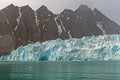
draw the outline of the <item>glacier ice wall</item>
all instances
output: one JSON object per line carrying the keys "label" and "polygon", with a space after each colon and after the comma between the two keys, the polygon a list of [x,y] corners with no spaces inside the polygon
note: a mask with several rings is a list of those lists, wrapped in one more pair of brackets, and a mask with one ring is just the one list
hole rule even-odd
{"label": "glacier ice wall", "polygon": [[80,39],[74,38],[69,39],[67,40],[63,40],[59,39],[43,42],[44,43],[37,42],[34,44],[30,44],[26,46],[22,46],[17,49],[18,50],[13,50],[10,55],[6,56],[1,56],[0,59],[2,61],[45,61],[43,60],[50,61],[84,61],[105,60],[120,60],[120,35],[105,35],[103,36],[97,36],[99,37],[94,36],[84,37]]}

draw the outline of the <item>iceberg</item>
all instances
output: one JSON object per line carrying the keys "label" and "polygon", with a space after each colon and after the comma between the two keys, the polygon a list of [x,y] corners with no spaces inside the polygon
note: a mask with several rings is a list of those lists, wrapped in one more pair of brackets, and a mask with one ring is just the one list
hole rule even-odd
{"label": "iceberg", "polygon": [[113,34],[115,35],[111,35],[95,36],[89,36],[78,39],[79,38],[71,38],[67,40],[58,39],[54,40],[46,41],[41,43],[39,42],[33,43],[35,44],[29,44],[25,46],[22,46],[18,48],[15,50],[11,51],[10,55],[6,56],[2,56],[0,57],[0,61],[95,61],[112,60],[120,60],[120,35],[118,34]]}

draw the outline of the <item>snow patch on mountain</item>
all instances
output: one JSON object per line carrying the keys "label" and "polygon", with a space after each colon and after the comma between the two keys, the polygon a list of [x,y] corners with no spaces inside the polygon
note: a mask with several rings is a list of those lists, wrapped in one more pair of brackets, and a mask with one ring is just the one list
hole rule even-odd
{"label": "snow patch on mountain", "polygon": [[36,12],[36,10],[34,13],[35,17],[35,21],[38,27],[39,23],[38,17]]}
{"label": "snow patch on mountain", "polygon": [[43,25],[42,27],[44,30],[45,26],[45,25]]}
{"label": "snow patch on mountain", "polygon": [[55,17],[54,18],[54,19],[58,29],[59,37],[62,33],[62,26],[58,24],[57,19],[58,21],[59,15]]}
{"label": "snow patch on mountain", "polygon": [[67,17],[66,20],[70,20],[70,17]]}
{"label": "snow patch on mountain", "polygon": [[106,35],[106,33],[104,29],[103,28],[103,22],[97,22],[97,26],[103,33],[103,35]]}
{"label": "snow patch on mountain", "polygon": [[67,32],[69,36],[69,38],[72,38],[72,34],[71,36],[70,31]]}
{"label": "snow patch on mountain", "polygon": [[18,39],[19,40],[21,40],[20,36]]}
{"label": "snow patch on mountain", "polygon": [[32,40],[28,40],[29,44],[31,41]]}
{"label": "snow patch on mountain", "polygon": [[82,17],[78,15],[76,15],[76,18],[80,20],[82,19]]}
{"label": "snow patch on mountain", "polygon": [[19,17],[15,20],[17,20],[17,24],[15,28],[13,29],[16,30],[17,30],[18,26],[19,26],[20,20],[22,16],[21,9],[21,7],[19,7]]}
{"label": "snow patch on mountain", "polygon": [[2,37],[0,34],[0,39]]}
{"label": "snow patch on mountain", "polygon": [[[72,37],[69,30],[68,32],[63,24],[62,20],[61,19],[60,17],[60,22],[62,26],[64,31],[68,33],[69,38],[73,38]],[[70,17],[69,18],[70,20]]]}
{"label": "snow patch on mountain", "polygon": [[66,30],[60,17],[60,23],[63,28],[63,29],[66,33]]}
{"label": "snow patch on mountain", "polygon": [[78,23],[76,22],[81,22],[82,17],[78,15],[76,15],[76,21],[74,22]]}
{"label": "snow patch on mountain", "polygon": [[[61,15],[59,15],[53,19],[55,19],[55,21],[56,25],[57,24],[59,35],[60,36],[64,30],[67,34],[68,34],[69,38],[73,38],[72,37],[70,33],[70,31],[67,31],[61,19]],[[58,25],[57,20],[61,21],[60,22]],[[70,17],[69,16],[69,18],[70,18]]]}
{"label": "snow patch on mountain", "polygon": [[8,18],[6,21],[8,25],[9,23]]}
{"label": "snow patch on mountain", "polygon": [[49,17],[52,15],[48,14]]}
{"label": "snow patch on mountain", "polygon": [[64,29],[65,33],[66,31],[70,39],[71,38],[73,37],[71,35],[69,30],[68,32],[63,24],[62,20],[61,19],[60,17],[60,21],[63,27],[63,31]]}

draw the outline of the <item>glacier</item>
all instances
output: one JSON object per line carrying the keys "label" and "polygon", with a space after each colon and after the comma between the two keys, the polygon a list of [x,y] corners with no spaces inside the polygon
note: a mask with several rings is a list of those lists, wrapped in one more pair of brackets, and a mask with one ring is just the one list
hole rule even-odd
{"label": "glacier", "polygon": [[79,38],[71,38],[67,40],[65,40],[59,39],[46,41],[41,43],[39,42],[37,42],[33,44],[29,44],[25,46],[22,46],[20,47],[15,50],[11,51],[10,55],[0,57],[0,61],[95,61],[112,60],[120,60],[120,35],[118,34],[113,34],[115,35],[111,35],[95,36],[89,36],[78,39]]}

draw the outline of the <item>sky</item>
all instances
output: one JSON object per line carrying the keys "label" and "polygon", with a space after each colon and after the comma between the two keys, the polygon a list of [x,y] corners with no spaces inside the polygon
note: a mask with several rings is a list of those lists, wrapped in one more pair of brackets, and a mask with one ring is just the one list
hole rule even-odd
{"label": "sky", "polygon": [[82,4],[86,4],[88,6],[92,9],[97,8],[99,10],[109,18],[114,21],[118,23],[120,26],[120,9],[119,11],[120,5],[120,0],[0,0],[0,9],[2,9],[12,3],[13,4],[17,6],[21,6],[28,5],[34,9],[35,10],[37,10],[40,6],[44,5],[48,7],[48,9],[54,13],[58,13],[62,12],[65,8],[75,10]]}

